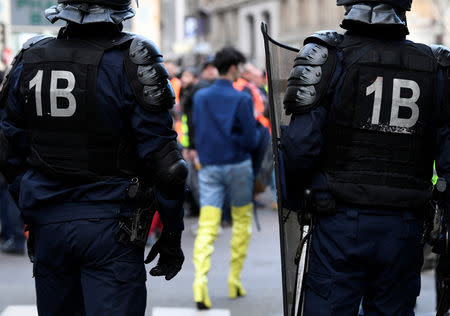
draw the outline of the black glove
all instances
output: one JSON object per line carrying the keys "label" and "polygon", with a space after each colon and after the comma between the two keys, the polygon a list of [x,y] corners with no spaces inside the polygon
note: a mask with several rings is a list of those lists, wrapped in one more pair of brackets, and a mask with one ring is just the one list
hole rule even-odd
{"label": "black glove", "polygon": [[160,255],[157,265],[149,271],[151,276],[163,276],[164,274],[166,280],[169,280],[176,276],[181,269],[185,258],[181,246],[181,231],[177,232],[165,232],[163,228],[161,236],[151,249],[144,263],[147,264],[153,261],[159,253]]}

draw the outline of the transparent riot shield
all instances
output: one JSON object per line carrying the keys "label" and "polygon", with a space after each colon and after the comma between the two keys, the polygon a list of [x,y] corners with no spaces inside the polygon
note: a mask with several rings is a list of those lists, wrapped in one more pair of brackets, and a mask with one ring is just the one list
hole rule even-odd
{"label": "transparent riot shield", "polygon": [[299,49],[282,44],[269,37],[267,26],[263,21],[261,28],[264,38],[266,58],[266,68],[268,79],[270,110],[270,116],[275,173],[276,179],[279,225],[282,270],[283,292],[283,304],[284,316],[301,316],[303,312],[303,293],[302,289],[304,272],[306,272],[309,253],[309,234],[312,226],[309,219],[296,210],[288,210],[283,204],[282,194],[283,190],[283,174],[280,149],[281,129],[289,124],[291,117],[286,115],[283,106],[283,100],[288,78]]}

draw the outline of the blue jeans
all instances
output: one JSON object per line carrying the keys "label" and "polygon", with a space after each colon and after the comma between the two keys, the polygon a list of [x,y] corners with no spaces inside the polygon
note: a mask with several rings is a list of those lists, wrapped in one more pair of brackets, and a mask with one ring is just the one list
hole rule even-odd
{"label": "blue jeans", "polygon": [[252,203],[253,193],[253,180],[254,180],[251,160],[249,159],[242,162],[234,164],[218,165],[207,165],[202,167],[199,172],[200,207],[207,206],[214,206],[222,210],[226,194],[228,191],[230,200],[231,206],[238,207]]}
{"label": "blue jeans", "polygon": [[309,270],[305,279],[305,316],[357,316],[361,300],[365,316],[396,315],[394,316],[413,316],[416,298],[420,291],[420,274],[423,261],[423,247],[421,243],[422,227],[423,223],[408,212],[396,212],[384,213],[379,211],[348,208],[333,215],[320,217],[312,236],[309,264]]}

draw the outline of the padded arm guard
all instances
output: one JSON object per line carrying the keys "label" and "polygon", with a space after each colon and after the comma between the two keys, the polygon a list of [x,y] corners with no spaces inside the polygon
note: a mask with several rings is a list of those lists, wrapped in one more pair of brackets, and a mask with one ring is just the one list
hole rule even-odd
{"label": "padded arm guard", "polygon": [[443,69],[443,74],[444,76],[442,86],[438,84],[438,89],[443,95],[443,104],[441,108],[441,113],[438,117],[442,120],[441,123],[446,125],[450,118],[450,90],[447,88],[450,84],[450,50],[448,47],[441,45],[430,45],[431,49],[438,63]]}
{"label": "padded arm guard", "polygon": [[284,105],[287,115],[292,114],[303,114],[309,112],[321,104],[321,100],[328,90],[330,79],[334,71],[337,60],[336,54],[332,53],[329,48],[335,47],[342,41],[343,36],[335,32],[326,31],[316,33],[309,37],[305,41],[305,45],[295,59],[293,68],[289,76],[287,89],[284,98]]}
{"label": "padded arm guard", "polygon": [[152,41],[140,36],[136,36],[131,43],[128,54],[125,57],[125,65],[128,76],[130,80],[131,86],[139,104],[145,109],[149,111],[164,111],[172,108],[174,104],[175,96],[171,85],[169,81],[169,74],[162,63],[162,55],[157,46]]}
{"label": "padded arm guard", "polygon": [[450,50],[448,47],[441,45],[432,45],[430,46],[433,52],[433,53],[437,60],[440,65],[444,67],[450,67]]}
{"label": "padded arm guard", "polygon": [[188,171],[186,163],[182,156],[180,151],[176,142],[172,141],[167,144],[153,155],[153,164],[155,168],[155,183],[159,191],[163,194],[165,198],[172,199],[176,199],[183,195]]}

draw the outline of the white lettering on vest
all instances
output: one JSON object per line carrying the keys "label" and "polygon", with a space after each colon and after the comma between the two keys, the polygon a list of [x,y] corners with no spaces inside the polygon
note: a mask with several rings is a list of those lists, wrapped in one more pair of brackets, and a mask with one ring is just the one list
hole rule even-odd
{"label": "white lettering on vest", "polygon": [[37,116],[43,116],[42,103],[41,93],[43,76],[43,70],[39,70],[34,78],[30,81],[29,86],[30,91],[33,87],[37,87],[35,89],[36,111]]}
{"label": "white lettering on vest", "polygon": [[[418,84],[414,81],[410,80],[394,79],[393,84],[393,94],[391,114],[390,124],[391,126],[404,127],[408,128],[412,127],[417,123],[419,116],[419,108],[416,102],[417,102],[420,96],[420,88]],[[411,109],[411,116],[408,118],[398,118],[400,107],[406,107]],[[412,98],[401,98],[401,91],[402,87],[404,89],[408,89],[412,91]]]}
{"label": "white lettering on vest", "polygon": [[[389,125],[394,127],[409,128],[413,127],[418,121],[420,112],[417,103],[420,97],[420,87],[415,81],[402,79],[393,78],[393,83],[392,102],[391,106],[390,121]],[[374,125],[379,125],[379,121],[381,113],[383,86],[383,77],[378,76],[374,83],[367,87],[366,92],[366,97],[374,93],[374,99],[372,117],[370,122]],[[400,107],[405,107],[411,109],[411,116],[408,118],[400,118],[399,115]],[[409,98],[401,98],[401,89],[410,89],[413,95]]]}
{"label": "white lettering on vest", "polygon": [[[68,71],[51,71],[50,94],[50,115],[53,117],[69,117],[73,116],[76,110],[76,101],[75,96],[71,93],[75,86],[75,77],[73,73]],[[43,116],[42,99],[42,86],[44,71],[39,69],[36,76],[30,81],[29,86],[30,91],[35,86],[35,92],[36,112],[37,116]],[[64,98],[68,100],[68,108],[59,108],[57,104],[57,98]],[[59,90],[57,86],[59,80],[67,80],[67,87]]]}
{"label": "white lettering on vest", "polygon": [[383,77],[377,77],[374,83],[367,88],[366,91],[366,96],[367,96],[375,92],[374,99],[372,118],[371,122],[375,125],[379,124],[380,113],[382,101],[383,79]]}
{"label": "white lettering on vest", "polygon": [[[66,71],[52,71],[51,73],[50,96],[51,116],[56,117],[69,117],[73,116],[76,110],[76,100],[72,92],[75,86],[75,78],[72,72]],[[57,103],[57,98],[63,98],[67,99],[69,104],[67,108],[58,108]],[[67,87],[63,89],[58,89],[57,86],[58,80],[67,80]]]}

